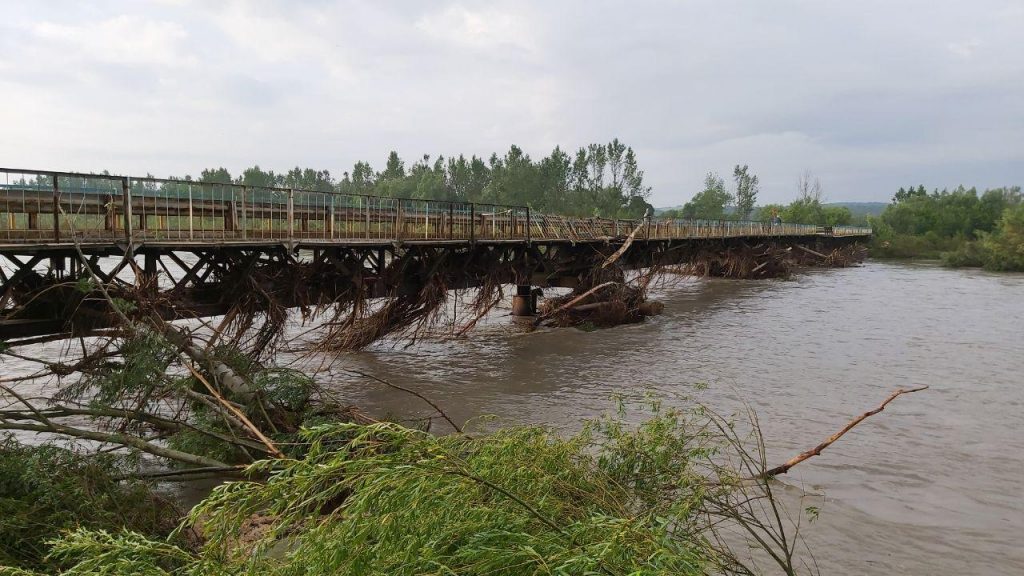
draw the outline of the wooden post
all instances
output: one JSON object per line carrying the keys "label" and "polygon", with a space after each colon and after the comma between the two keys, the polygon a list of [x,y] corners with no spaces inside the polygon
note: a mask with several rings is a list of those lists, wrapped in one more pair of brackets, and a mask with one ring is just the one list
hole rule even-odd
{"label": "wooden post", "polygon": [[130,190],[128,178],[122,178],[122,198],[124,214],[124,218],[125,236],[130,246],[133,237],[132,206]]}
{"label": "wooden post", "polygon": [[189,237],[190,241],[194,238],[193,207],[192,185],[190,182],[188,185],[188,215]]}
{"label": "wooden post", "polygon": [[53,175],[52,179],[53,185],[53,221],[54,241],[59,243],[60,239],[59,215],[60,209],[60,197],[58,179],[57,175]]}
{"label": "wooden post", "polygon": [[454,207],[454,203],[449,203],[448,220],[448,229],[449,227],[448,234],[449,240],[453,239],[453,225]]}
{"label": "wooden post", "polygon": [[115,220],[116,216],[116,212],[114,206],[114,199],[113,195],[108,195],[104,197],[104,204],[103,206],[105,210],[104,225],[105,230],[111,231],[116,229],[116,224]]}
{"label": "wooden post", "polygon": [[330,205],[326,217],[328,219],[326,225],[326,232],[329,236],[332,240],[334,237],[335,217],[334,219],[335,212],[334,203],[335,197],[334,193],[329,196],[330,200]]}
{"label": "wooden post", "polygon": [[475,241],[475,229],[476,225],[475,216],[475,203],[471,203],[470,231],[470,235],[469,239],[471,242]]}
{"label": "wooden post", "polygon": [[233,198],[227,202],[224,208],[224,232],[233,232],[235,229],[235,205]]}
{"label": "wooden post", "polygon": [[288,239],[292,241],[294,233],[294,189],[290,188],[289,187],[287,201]]}
{"label": "wooden post", "polygon": [[402,238],[402,229],[404,225],[404,217],[402,200],[397,200],[396,216],[395,223],[394,239],[400,241]]}
{"label": "wooden post", "polygon": [[526,208],[526,223],[525,238],[528,245],[531,241],[531,218],[530,209],[528,205]]}
{"label": "wooden post", "polygon": [[243,186],[241,189],[241,198],[240,202],[241,208],[241,213],[240,217],[241,223],[241,235],[243,239],[247,238],[247,215],[246,200],[247,186]]}

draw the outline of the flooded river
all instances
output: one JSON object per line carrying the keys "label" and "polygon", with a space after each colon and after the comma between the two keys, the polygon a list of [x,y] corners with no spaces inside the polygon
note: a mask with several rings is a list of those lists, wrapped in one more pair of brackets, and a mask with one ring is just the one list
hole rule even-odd
{"label": "flooded river", "polygon": [[[571,431],[583,419],[611,409],[613,394],[651,391],[671,402],[685,403],[691,396],[726,414],[750,404],[759,414],[772,465],[817,444],[858,414],[875,407],[895,389],[929,385],[931,389],[896,399],[883,413],[870,418],[820,456],[802,464],[784,479],[788,492],[819,494],[820,518],[802,529],[823,574],[1021,574],[1024,566],[1024,275],[992,274],[974,270],[949,270],[930,265],[871,262],[859,268],[810,272],[791,279],[753,282],[688,280],[660,291],[666,313],[643,324],[591,332],[569,329],[528,334],[517,333],[500,311],[467,340],[420,343],[407,349],[382,346],[347,357],[342,363],[424,392],[461,420],[489,414],[511,423],[540,423]],[[415,399],[338,373],[334,385],[354,403],[375,414],[428,414]]]}
{"label": "flooded river", "polygon": [[[639,397],[649,392],[680,406],[700,401],[728,415],[748,404],[759,414],[771,465],[819,443],[861,412],[874,408],[895,389],[929,385],[931,389],[896,399],[884,412],[867,420],[821,455],[802,464],[782,479],[784,495],[800,509],[800,497],[810,493],[810,503],[821,508],[818,520],[802,529],[822,574],[1024,574],[1024,275],[992,274],[974,270],[948,270],[933,265],[872,262],[857,268],[808,272],[788,280],[742,281],[688,279],[658,290],[666,313],[641,324],[591,332],[565,329],[527,333],[499,309],[465,339],[424,341],[407,348],[382,345],[338,359],[337,367],[361,370],[428,394],[459,421],[491,414],[506,423],[541,423],[571,433],[586,418],[611,410],[615,394]],[[429,416],[416,398],[338,372],[325,375],[346,400],[374,415]],[[52,342],[32,354],[59,356],[64,345]],[[3,371],[23,371],[30,368],[8,360]]]}

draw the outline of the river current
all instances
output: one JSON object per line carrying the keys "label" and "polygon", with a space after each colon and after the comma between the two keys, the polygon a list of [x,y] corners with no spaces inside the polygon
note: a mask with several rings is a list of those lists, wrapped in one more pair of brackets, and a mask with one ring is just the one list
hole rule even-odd
{"label": "river current", "polygon": [[[540,423],[571,432],[585,419],[612,409],[614,395],[638,396],[649,393],[684,406],[697,400],[724,414],[740,412],[747,403],[758,414],[770,464],[779,463],[827,438],[856,416],[875,407],[894,390],[928,385],[928,390],[899,397],[881,413],[866,420],[822,454],[798,466],[781,481],[791,501],[821,508],[816,522],[802,525],[802,533],[823,574],[1024,574],[1024,277],[973,270],[949,270],[934,265],[871,262],[856,268],[805,272],[785,281],[684,280],[657,291],[666,313],[641,324],[588,332],[569,328],[525,334],[499,309],[467,339],[421,342],[409,348],[382,345],[345,357],[341,363],[426,393],[458,421],[490,414],[507,423]],[[404,416],[430,413],[416,399],[337,372],[331,384],[351,402],[372,413]]]}
{"label": "river current", "polygon": [[[899,397],[882,412],[864,421],[822,454],[799,465],[781,480],[781,493],[797,515],[805,505],[821,508],[814,523],[802,522],[802,534],[822,574],[1024,574],[1024,275],[946,269],[929,264],[871,262],[856,268],[808,271],[785,280],[749,281],[686,279],[656,289],[654,297],[665,303],[665,313],[644,323],[588,332],[571,328],[528,332],[499,307],[465,339],[431,338],[409,346],[382,343],[362,352],[343,355],[320,377],[347,401],[376,416],[427,417],[432,411],[419,400],[342,371],[357,369],[424,393],[459,422],[490,415],[507,424],[544,424],[569,434],[585,420],[614,409],[616,396],[637,399],[649,394],[685,408],[699,401],[722,414],[742,413],[748,405],[758,414],[769,464],[776,464],[823,441],[857,415],[874,408],[894,390],[928,385],[930,389]],[[65,344],[51,343],[30,351],[33,356],[61,355]],[[32,367],[8,359],[0,366],[5,373],[23,373]]]}

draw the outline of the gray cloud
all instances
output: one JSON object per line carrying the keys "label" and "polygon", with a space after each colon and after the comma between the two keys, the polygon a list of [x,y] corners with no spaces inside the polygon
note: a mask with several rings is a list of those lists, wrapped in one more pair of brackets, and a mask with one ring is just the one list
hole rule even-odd
{"label": "gray cloud", "polygon": [[927,186],[1019,184],[1024,168],[1024,54],[1016,38],[1024,22],[1024,4],[1018,1],[926,2],[695,1],[691,2],[376,2],[192,1],[186,0],[19,3],[5,0],[0,28],[0,164],[49,168],[181,174],[216,164],[236,170],[255,162],[277,170],[298,164],[341,172],[362,158],[379,167],[390,148],[411,159],[423,153],[489,153],[517,143],[534,156],[546,155],[556,144],[569,148],[618,137],[635,147],[659,205],[681,204],[694,193],[709,169],[728,175],[734,163],[748,163],[762,178],[762,201],[788,201],[798,174],[808,168],[820,176],[831,200],[886,200],[897,187],[920,181]]}

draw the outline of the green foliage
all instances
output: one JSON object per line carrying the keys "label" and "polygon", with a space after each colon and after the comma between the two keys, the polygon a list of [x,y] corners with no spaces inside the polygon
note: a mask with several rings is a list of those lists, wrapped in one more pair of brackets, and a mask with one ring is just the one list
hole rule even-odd
{"label": "green foliage", "polygon": [[125,530],[113,534],[105,530],[79,529],[55,542],[50,558],[56,562],[70,567],[61,573],[67,576],[93,574],[155,576],[168,576],[180,573],[192,559],[192,555],[176,545],[151,539],[141,534]]}
{"label": "green foliage", "polygon": [[824,194],[821,189],[821,182],[808,171],[800,177],[797,184],[798,198],[788,205],[776,204],[768,204],[758,209],[757,218],[761,220],[770,220],[777,216],[784,222],[819,225],[819,227],[834,227],[851,224],[854,220],[854,216],[849,207],[838,204],[825,204],[821,201]]}
{"label": "green foliage", "polygon": [[299,413],[306,409],[315,387],[315,382],[311,377],[297,370],[284,368],[273,368],[260,371],[253,379],[253,387],[262,393],[263,398],[272,406],[292,412]]}
{"label": "green foliage", "polygon": [[202,405],[196,405],[192,410],[189,420],[190,427],[184,427],[167,436],[166,441],[167,447],[190,454],[204,456],[224,463],[235,464],[245,464],[253,462],[253,458],[249,455],[239,446],[210,435],[210,431],[230,439],[235,433],[225,424],[222,417],[212,412]]}
{"label": "green foliage", "polygon": [[1005,209],[996,230],[982,239],[982,244],[986,254],[984,265],[986,269],[998,271],[1024,271],[1024,204],[1019,204],[1013,207]]}
{"label": "green foliage", "polygon": [[645,199],[651,194],[633,149],[615,139],[608,144],[593,144],[580,148],[573,157],[557,147],[546,157],[536,161],[514,144],[502,157],[495,153],[488,160],[475,156],[450,157],[425,155],[409,166],[395,151],[390,152],[384,170],[376,173],[367,162],[358,162],[336,182],[328,171],[297,167],[283,174],[263,170],[258,165],[245,169],[240,177],[234,179],[224,168],[202,170],[202,179],[213,182],[233,182],[253,186],[278,187],[419,199],[529,206],[538,211],[571,215],[640,218],[650,206]]}
{"label": "green foliage", "polygon": [[[205,545],[194,553],[160,540],[127,533],[77,531],[57,544],[54,555],[75,568],[65,574],[113,574],[114,567],[140,574],[315,574],[485,574],[492,575],[549,574],[702,574],[722,571],[730,560],[712,546],[705,532],[709,521],[701,506],[712,491],[729,489],[706,481],[699,471],[716,453],[704,427],[690,425],[679,412],[655,409],[654,418],[636,428],[609,418],[592,424],[576,437],[560,438],[539,427],[511,428],[480,436],[435,436],[389,423],[323,425],[303,432],[310,449],[301,460],[265,461],[251,466],[252,472],[270,472],[267,482],[234,482],[220,486],[190,514],[191,521],[201,521]],[[238,531],[261,517],[264,529],[246,536]]]}
{"label": "green foliage", "polygon": [[961,235],[971,239],[977,238],[977,232],[991,232],[995,227],[1002,213],[1006,208],[1020,203],[1020,188],[1003,188],[988,190],[979,197],[977,190],[961,186],[951,192],[946,190],[926,194],[922,186],[910,193],[901,189],[894,197],[893,203],[883,212],[881,220],[892,228],[896,234],[922,235],[931,232],[945,238]]}
{"label": "green foliage", "polygon": [[1014,260],[1017,243],[1015,216],[1023,203],[1020,187],[989,189],[979,196],[976,189],[961,186],[951,192],[946,190],[929,193],[921,186],[899,190],[880,218],[871,220],[875,234],[872,252],[876,257],[898,257],[941,258],[949,266],[982,266],[994,270],[1009,270],[1022,269],[1022,265]]}
{"label": "green foliage", "polygon": [[736,215],[739,220],[748,220],[755,206],[759,189],[759,180],[757,176],[749,173],[747,165],[736,165],[734,169],[733,177],[736,184]]}
{"label": "green foliage", "polygon": [[148,399],[170,380],[166,370],[177,355],[175,348],[160,335],[151,331],[146,330],[135,332],[125,339],[120,347],[120,360],[107,362],[102,370],[97,370],[84,374],[80,381],[64,389],[57,397],[62,400],[89,397],[89,401],[95,406],[120,406],[126,400],[137,406],[145,406]]}
{"label": "green foliage", "polygon": [[726,191],[724,180],[712,171],[706,175],[703,191],[697,193],[690,202],[686,203],[679,214],[669,214],[664,217],[678,217],[696,219],[718,220],[726,218],[726,207],[732,203],[734,199],[733,195]]}
{"label": "green foliage", "polygon": [[[941,258],[945,266],[957,268],[970,267],[983,267],[989,256],[980,241],[972,241],[962,240],[959,246],[952,250],[941,252]],[[909,237],[912,238],[924,238],[922,237]]]}
{"label": "green foliage", "polygon": [[65,531],[78,527],[100,530],[128,529],[156,538],[169,535],[179,515],[170,503],[153,496],[147,485],[137,482],[114,482],[111,475],[124,468],[121,460],[110,455],[88,455],[49,445],[26,447],[19,444],[10,436],[0,441],[0,565],[25,568],[54,568],[58,563],[43,560],[49,550],[47,542]]}

